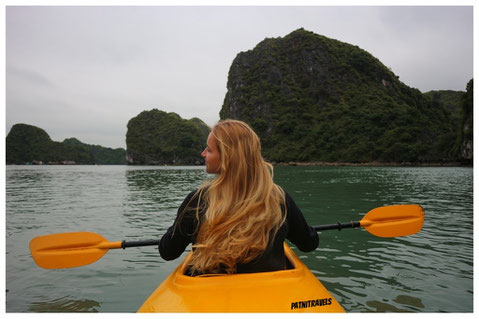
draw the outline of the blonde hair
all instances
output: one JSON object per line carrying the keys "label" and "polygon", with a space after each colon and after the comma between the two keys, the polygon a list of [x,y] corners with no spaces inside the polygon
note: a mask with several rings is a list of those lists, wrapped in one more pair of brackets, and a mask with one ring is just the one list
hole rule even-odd
{"label": "blonde hair", "polygon": [[220,154],[219,174],[215,179],[204,184],[198,191],[199,197],[204,199],[204,203],[198,205],[195,212],[198,218],[200,208],[206,207],[206,211],[198,232],[190,265],[195,273],[215,273],[220,272],[235,273],[237,263],[247,263],[259,256],[264,252],[285,220],[285,215],[282,211],[281,204],[285,208],[285,195],[283,190],[273,182],[273,166],[262,159],[260,140],[254,131],[244,122],[233,120],[225,120],[220,122],[211,130]]}

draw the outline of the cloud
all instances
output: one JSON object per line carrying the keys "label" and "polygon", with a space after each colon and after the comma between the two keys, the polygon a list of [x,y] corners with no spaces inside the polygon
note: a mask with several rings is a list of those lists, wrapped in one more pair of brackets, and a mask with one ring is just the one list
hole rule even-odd
{"label": "cloud", "polygon": [[7,70],[6,70],[8,78],[7,80],[7,84],[14,85],[15,82],[23,82],[22,85],[27,85],[43,87],[44,88],[53,87],[54,85],[47,77],[40,73],[36,72],[32,70],[22,69],[21,67],[7,66]]}

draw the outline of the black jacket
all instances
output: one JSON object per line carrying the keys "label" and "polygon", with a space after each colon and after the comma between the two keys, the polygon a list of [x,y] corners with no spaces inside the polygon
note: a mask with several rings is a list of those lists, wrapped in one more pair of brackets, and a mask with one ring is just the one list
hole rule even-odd
{"label": "black jacket", "polygon": [[[237,265],[237,273],[243,273],[260,272],[287,269],[287,261],[285,257],[283,243],[286,238],[304,252],[312,251],[318,247],[319,239],[317,232],[311,227],[307,223],[302,213],[293,200],[290,195],[286,193],[286,210],[287,214],[286,221],[278,231],[273,242],[266,251],[251,262]],[[174,223],[161,238],[159,245],[159,251],[162,258],[166,260],[171,260],[179,257],[190,243],[196,243],[197,220],[195,211],[198,201],[195,190],[187,196],[178,210],[177,216]],[[187,211],[179,222],[179,217],[181,213],[187,206]],[[178,221],[181,225],[174,231]]]}

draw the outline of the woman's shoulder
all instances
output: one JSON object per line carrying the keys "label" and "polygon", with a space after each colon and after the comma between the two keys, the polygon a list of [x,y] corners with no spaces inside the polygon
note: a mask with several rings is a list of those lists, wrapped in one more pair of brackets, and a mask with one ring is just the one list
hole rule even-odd
{"label": "woman's shoulder", "polygon": [[287,191],[283,190],[285,198],[285,200],[287,204],[290,203],[294,203],[294,199],[292,197]]}
{"label": "woman's shoulder", "polygon": [[[177,217],[178,221],[183,225],[191,225],[187,227],[191,234],[191,229],[194,229],[193,225],[196,225],[196,219],[198,218],[197,213],[200,213],[200,216],[203,212],[203,209],[200,208],[204,206],[204,201],[201,199],[203,195],[200,188],[194,190],[189,192],[187,196],[184,199],[178,210]],[[200,209],[198,212],[198,207]]]}
{"label": "woman's shoulder", "polygon": [[300,210],[295,201],[291,195],[285,191],[284,190],[285,202],[286,210],[288,218],[292,215],[296,215]]}
{"label": "woman's shoulder", "polygon": [[184,198],[183,203],[184,206],[190,206],[190,205],[193,201],[197,201],[199,197],[199,189],[196,189],[192,191]]}
{"label": "woman's shoulder", "polygon": [[186,199],[190,199],[192,198],[198,193],[199,189],[196,189],[194,190],[189,193],[188,194],[185,198]]}
{"label": "woman's shoulder", "polygon": [[183,201],[183,205],[182,203],[183,208],[188,207],[192,207],[196,208],[197,207],[199,202],[204,204],[205,191],[205,187],[199,187],[188,194]]}
{"label": "woman's shoulder", "polygon": [[208,186],[202,186],[190,192],[186,197],[188,199],[193,199],[204,198],[205,196],[205,194],[208,188]]}

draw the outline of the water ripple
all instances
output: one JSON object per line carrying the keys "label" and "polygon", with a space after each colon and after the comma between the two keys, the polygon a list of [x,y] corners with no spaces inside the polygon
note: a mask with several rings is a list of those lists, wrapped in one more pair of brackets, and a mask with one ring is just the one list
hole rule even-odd
{"label": "water ripple", "polygon": [[[378,238],[361,229],[321,232],[319,249],[310,253],[295,252],[349,312],[471,312],[473,303],[473,214],[472,169],[460,168],[311,167],[278,167],[275,171],[275,181],[293,196],[310,224],[319,225],[360,219],[371,209],[385,205],[415,203],[422,205],[427,213],[423,229],[417,235],[397,238]],[[33,237],[50,233],[74,231],[94,231],[111,241],[158,239],[171,224],[184,197],[209,177],[202,167],[55,166],[31,167],[8,167],[6,173],[6,299],[8,312],[91,312],[134,312],[156,286],[174,269],[181,259],[167,262],[160,258],[156,247],[112,250],[96,263],[80,268],[56,270],[44,270],[35,266],[28,250],[28,243]]]}

